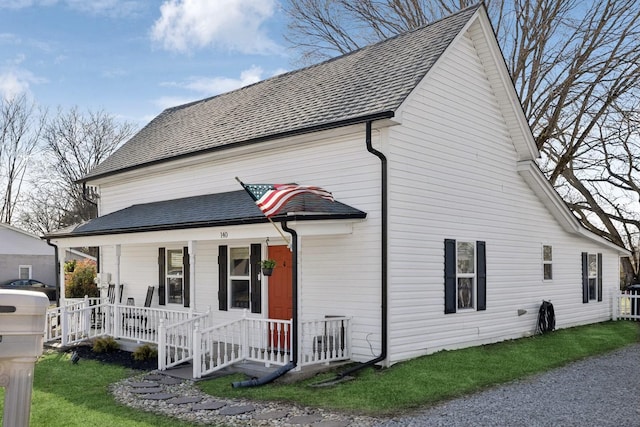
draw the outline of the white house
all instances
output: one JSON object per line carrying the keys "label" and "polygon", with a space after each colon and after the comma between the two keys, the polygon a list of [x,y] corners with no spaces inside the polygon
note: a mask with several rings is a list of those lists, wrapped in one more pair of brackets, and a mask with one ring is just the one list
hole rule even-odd
{"label": "white house", "polygon": [[[231,92],[165,110],[82,181],[99,193],[99,217],[73,229],[46,236],[59,248],[99,245],[102,284],[122,285],[123,298],[140,307],[150,285],[153,296],[147,314],[160,310],[196,315],[207,312],[207,331],[236,321],[283,319],[268,325],[267,344],[249,346],[242,357],[251,359],[256,348],[287,353],[299,366],[318,359],[322,350],[357,361],[386,365],[436,351],[478,345],[535,333],[538,308],[544,299],[553,302],[558,328],[603,321],[612,318],[611,293],[619,288],[619,258],[629,252],[582,228],[536,166],[538,153],[483,5],[479,4],[427,26],[310,67],[283,74]],[[294,183],[319,186],[333,193],[336,203],[305,196],[273,217],[274,228],[234,177],[248,183]],[[189,356],[201,357],[203,370],[213,363],[201,354],[224,340],[218,335]],[[278,261],[272,277],[261,275],[258,261],[267,257]],[[147,339],[168,346],[169,335]]]}

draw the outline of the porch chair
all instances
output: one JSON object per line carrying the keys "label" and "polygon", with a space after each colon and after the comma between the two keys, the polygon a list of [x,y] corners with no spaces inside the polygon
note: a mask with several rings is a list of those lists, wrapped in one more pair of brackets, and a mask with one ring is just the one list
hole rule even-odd
{"label": "porch chair", "polygon": [[[146,331],[147,327],[148,319],[146,315],[138,314],[123,314],[123,320],[124,324],[129,324],[128,328],[134,328],[134,329]],[[155,287],[149,285],[145,299],[144,307],[151,307],[152,300]],[[135,302],[134,298],[127,298],[127,306],[135,306]],[[131,325],[129,321],[133,321],[135,325]]]}
{"label": "porch chair", "polygon": [[[115,301],[115,284],[109,284],[108,286],[107,295],[109,303],[113,304]],[[119,297],[119,303],[122,303],[123,293],[124,284],[120,284],[119,287],[119,292],[120,290]]]}
{"label": "porch chair", "polygon": [[144,307],[151,307],[152,299],[153,299],[153,295],[155,288],[154,286],[149,286],[147,292],[145,300]]}

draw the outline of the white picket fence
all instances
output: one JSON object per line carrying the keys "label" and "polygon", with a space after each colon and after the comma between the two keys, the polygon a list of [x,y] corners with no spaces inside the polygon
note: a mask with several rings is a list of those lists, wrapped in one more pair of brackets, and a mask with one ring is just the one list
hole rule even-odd
{"label": "white picket fence", "polygon": [[623,319],[624,320],[633,320],[640,321],[640,294],[633,294],[626,292],[619,292],[613,296],[613,320]]}

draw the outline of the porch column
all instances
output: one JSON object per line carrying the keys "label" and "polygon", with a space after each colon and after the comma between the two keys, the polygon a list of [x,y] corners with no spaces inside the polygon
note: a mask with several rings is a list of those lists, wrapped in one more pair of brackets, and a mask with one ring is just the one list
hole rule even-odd
{"label": "porch column", "polygon": [[189,296],[190,294],[189,310],[190,316],[193,315],[196,298],[195,287],[195,274],[196,266],[195,241],[189,239],[188,243],[189,261]]}
{"label": "porch column", "polygon": [[120,264],[121,256],[121,245],[116,243],[115,248],[115,256],[116,260],[115,273],[115,279],[114,277],[115,284],[114,295],[115,293],[114,308],[114,329],[113,334],[116,338],[120,333],[120,315],[119,311],[120,291],[120,285],[121,281],[120,274],[121,262]]}

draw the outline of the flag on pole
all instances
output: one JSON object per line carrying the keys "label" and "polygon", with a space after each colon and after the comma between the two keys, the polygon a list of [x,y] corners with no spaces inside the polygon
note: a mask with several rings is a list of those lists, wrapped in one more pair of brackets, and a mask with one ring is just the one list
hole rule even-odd
{"label": "flag on pole", "polygon": [[313,194],[327,200],[335,201],[331,193],[319,187],[294,184],[245,184],[240,181],[241,184],[254,200],[257,205],[267,218],[270,218],[278,213],[287,202],[298,195],[307,194]]}

